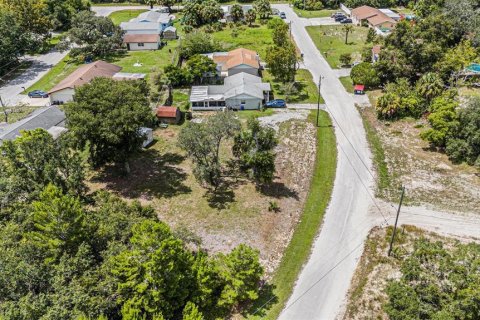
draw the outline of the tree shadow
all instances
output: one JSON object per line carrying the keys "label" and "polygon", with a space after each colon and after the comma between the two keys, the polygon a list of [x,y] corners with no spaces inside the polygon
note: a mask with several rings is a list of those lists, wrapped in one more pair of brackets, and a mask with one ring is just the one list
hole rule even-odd
{"label": "tree shadow", "polygon": [[208,203],[211,208],[214,208],[220,210],[229,208],[229,204],[235,201],[235,194],[231,188],[225,188],[221,187],[223,188],[217,188],[217,190],[208,190],[204,196],[207,200]]}
{"label": "tree shadow", "polygon": [[296,190],[291,189],[281,182],[271,182],[273,183],[257,185],[257,190],[264,195],[280,199],[281,198],[294,198],[295,200],[299,200],[298,192],[294,191]]}
{"label": "tree shadow", "polygon": [[261,318],[265,317],[267,312],[272,306],[278,302],[278,298],[274,292],[276,288],[275,284],[265,283],[261,286],[259,293],[259,298],[253,303],[242,311],[241,313],[246,319],[250,316],[254,315]]}
{"label": "tree shadow", "polygon": [[170,153],[160,154],[155,148],[142,151],[130,164],[131,172],[128,176],[123,175],[121,170],[117,167],[113,166],[107,166],[102,169],[93,181],[106,183],[106,187],[128,198],[135,198],[146,195],[149,198],[158,197],[170,198],[180,194],[190,193],[191,189],[183,183],[186,180],[187,176],[183,169],[177,166],[185,160],[185,156],[174,153]]}

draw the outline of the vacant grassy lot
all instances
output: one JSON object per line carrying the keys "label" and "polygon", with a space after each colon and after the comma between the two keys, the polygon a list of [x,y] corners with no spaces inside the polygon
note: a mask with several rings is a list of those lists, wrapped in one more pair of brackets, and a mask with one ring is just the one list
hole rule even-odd
{"label": "vacant grassy lot", "polygon": [[[289,103],[307,104],[312,103],[317,103],[318,97],[318,89],[312,78],[311,74],[308,70],[304,69],[298,69],[295,79],[296,81],[296,88],[287,98],[285,93],[286,85],[279,82],[275,81],[274,77],[269,74],[267,69],[263,73],[264,81],[270,82],[271,84],[274,96],[277,99],[285,99]],[[323,97],[320,97],[320,103],[324,103]]]}
{"label": "vacant grassy lot", "polygon": [[[299,224],[296,227],[292,238],[283,256],[279,267],[275,272],[272,283],[274,287],[273,294],[267,294],[262,297],[251,310],[255,313],[250,318],[257,319],[276,319],[280,313],[292,292],[297,277],[302,267],[310,255],[312,243],[318,232],[327,206],[330,200],[332,190],[335,176],[336,162],[336,142],[331,121],[327,113],[321,110],[320,117],[320,125],[317,129],[317,145],[315,166],[308,195]],[[315,112],[311,112],[309,118],[310,123],[314,123],[316,114]]]}
{"label": "vacant grassy lot", "polygon": [[345,76],[347,77],[340,77],[339,79],[342,84],[345,88],[347,92],[352,93],[353,93],[353,82],[350,76]]}
{"label": "vacant grassy lot", "polygon": [[[155,208],[160,218],[174,228],[186,227],[202,239],[202,247],[212,252],[227,252],[240,243],[245,243],[260,250],[262,262],[270,275],[277,266],[302,211],[308,192],[315,160],[315,128],[304,120],[293,120],[282,123],[278,134],[280,143],[276,164],[275,180],[272,184],[260,187],[242,177],[232,178],[230,187],[220,191],[212,192],[201,186],[193,176],[193,165],[186,153],[177,146],[177,138],[182,126],[171,125],[166,129],[157,129],[154,133],[156,141],[149,149],[142,152],[131,161],[132,172],[129,177],[120,177],[112,167],[95,174],[91,184],[92,189],[107,189],[127,199],[136,199]],[[237,112],[242,122],[249,116],[270,116],[276,111],[268,110],[264,112]],[[277,203],[281,211],[275,212],[268,210],[271,202]],[[222,147],[221,154],[228,155],[230,142],[226,142]],[[209,112],[195,113],[195,117],[207,117]],[[288,111],[281,112],[300,113],[307,115],[306,111]],[[302,163],[302,166],[293,166],[294,163]]]}
{"label": "vacant grassy lot", "polygon": [[[221,31],[212,33],[213,38],[221,43],[226,51],[236,48],[243,47],[252,50],[257,51],[262,59],[265,59],[268,47],[273,44],[272,37],[272,29],[269,29],[266,24],[260,24],[257,20],[257,23],[251,27],[247,25],[241,26],[240,27],[234,26],[233,29],[228,26]],[[280,19],[275,17],[272,19]]]}
{"label": "vacant grassy lot", "polygon": [[131,10],[123,10],[114,12],[109,15],[109,16],[115,25],[119,25],[121,22],[125,22],[137,17],[140,14],[149,10],[145,9],[133,9]]}
{"label": "vacant grassy lot", "polygon": [[[407,118],[393,122],[377,120],[374,108],[368,107],[361,110],[361,114],[364,119],[368,139],[372,148],[379,178],[379,191],[378,195],[388,200],[397,201],[401,183],[408,189],[405,200],[407,204],[432,206],[438,209],[463,212],[464,211],[478,213],[480,206],[480,199],[477,194],[480,189],[480,177],[476,168],[463,164],[455,164],[451,162],[446,154],[431,149],[428,143],[420,138],[419,134],[429,126],[424,118],[419,119]],[[372,106],[381,94],[380,90],[368,91],[368,93]]]}
{"label": "vacant grassy lot", "polygon": [[310,26],[306,27],[309,34],[315,44],[332,68],[341,68],[339,57],[343,54],[347,53],[352,55],[354,61],[361,59],[361,51],[365,44],[368,31],[366,27],[353,26],[353,31],[349,33],[347,45],[345,42],[345,31],[343,31],[343,26],[334,26]]}
{"label": "vacant grassy lot", "polygon": [[340,10],[331,10],[327,9],[321,10],[304,10],[296,8],[293,8],[294,12],[300,17],[307,18],[317,18],[330,17],[331,15]]}

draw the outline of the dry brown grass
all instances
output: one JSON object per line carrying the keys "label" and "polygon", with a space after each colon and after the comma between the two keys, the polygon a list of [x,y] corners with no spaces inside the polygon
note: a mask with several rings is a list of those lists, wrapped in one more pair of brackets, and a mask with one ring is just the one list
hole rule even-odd
{"label": "dry brown grass", "polygon": [[[480,204],[480,176],[478,170],[465,164],[454,165],[445,154],[429,148],[428,143],[419,137],[420,132],[429,126],[425,119],[405,119],[393,122],[378,121],[373,108],[367,108],[362,111],[363,118],[375,128],[382,143],[391,180],[390,193],[394,200],[398,198],[398,187],[402,184],[406,186],[407,192],[407,204],[429,205],[440,209],[467,212],[479,212]],[[371,101],[373,106],[379,92],[372,92]]]}
{"label": "dry brown grass", "polygon": [[[166,129],[159,129],[154,132],[156,143],[137,157],[131,164],[131,175],[124,179],[110,169],[98,173],[92,180],[92,188],[105,188],[127,199],[139,199],[142,203],[152,205],[156,210],[160,219],[166,222],[174,229],[184,227],[192,231],[202,239],[202,247],[211,252],[226,252],[241,243],[245,243],[260,250],[262,260],[269,274],[277,266],[301,213],[308,189],[315,156],[315,128],[309,123],[297,120],[283,123],[279,131],[280,143],[278,147],[276,163],[277,170],[275,179],[271,186],[259,191],[254,184],[244,179],[231,182],[235,184],[231,189],[213,195],[196,181],[192,173],[192,163],[178,146],[176,142],[180,127],[171,125]],[[274,201],[279,205],[281,212],[268,211],[270,201]]]}

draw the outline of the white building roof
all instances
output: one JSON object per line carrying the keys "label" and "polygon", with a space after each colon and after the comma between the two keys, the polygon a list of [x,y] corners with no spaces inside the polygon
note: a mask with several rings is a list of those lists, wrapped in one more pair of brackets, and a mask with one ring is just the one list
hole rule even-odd
{"label": "white building roof", "polygon": [[128,79],[135,80],[140,80],[145,78],[146,76],[146,74],[142,73],[131,73],[119,72],[115,74],[114,74],[112,78],[115,79],[120,80],[118,79],[125,80],[130,80]]}
{"label": "white building roof", "polygon": [[402,17],[400,15],[393,11],[389,9],[379,9],[379,11],[380,11],[389,17],[395,20],[398,20]]}
{"label": "white building roof", "polygon": [[126,31],[131,30],[151,30],[160,31],[161,27],[159,23],[155,22],[122,22],[120,25],[121,29]]}

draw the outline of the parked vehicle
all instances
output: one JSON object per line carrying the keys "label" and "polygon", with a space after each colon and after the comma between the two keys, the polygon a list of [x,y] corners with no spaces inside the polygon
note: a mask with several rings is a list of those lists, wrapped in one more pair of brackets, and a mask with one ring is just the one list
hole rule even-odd
{"label": "parked vehicle", "polygon": [[48,93],[44,91],[38,90],[33,90],[35,91],[31,91],[28,93],[28,97],[33,98],[48,98]]}
{"label": "parked vehicle", "polygon": [[286,16],[285,12],[280,12],[279,17],[282,19],[286,19]]}
{"label": "parked vehicle", "polygon": [[340,15],[338,16],[337,16],[333,19],[337,22],[339,22],[345,19],[346,19],[348,18],[344,15]]}
{"label": "parked vehicle", "polygon": [[285,100],[281,99],[273,99],[275,100],[268,101],[265,105],[265,107],[276,108],[286,108],[286,104]]}
{"label": "parked vehicle", "polygon": [[342,12],[335,12],[337,13],[333,13],[331,16],[331,18],[335,18],[335,17],[340,15],[344,15],[344,13]]}
{"label": "parked vehicle", "polygon": [[345,24],[352,23],[352,19],[348,18],[346,18],[340,21],[341,24]]}

